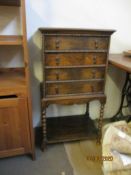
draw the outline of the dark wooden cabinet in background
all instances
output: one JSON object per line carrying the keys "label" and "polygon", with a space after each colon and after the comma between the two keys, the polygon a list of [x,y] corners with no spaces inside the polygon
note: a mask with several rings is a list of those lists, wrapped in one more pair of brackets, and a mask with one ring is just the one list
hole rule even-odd
{"label": "dark wooden cabinet in background", "polygon": [[[43,141],[43,149],[46,143],[53,143],[73,140],[77,140],[91,138],[96,138],[97,132],[93,122],[88,115],[88,103],[92,100],[98,99],[101,103],[101,107],[99,125],[99,135],[101,131],[104,105],[106,101],[106,97],[104,93],[106,72],[107,68],[110,39],[111,34],[115,31],[111,30],[99,30],[77,29],[66,29],[44,28],[40,28],[42,35],[42,41],[43,45],[42,54],[44,78],[43,85],[42,110]],[[76,116],[54,117],[46,117],[46,108],[51,104],[71,105],[74,104],[87,104],[87,108],[85,116]]]}

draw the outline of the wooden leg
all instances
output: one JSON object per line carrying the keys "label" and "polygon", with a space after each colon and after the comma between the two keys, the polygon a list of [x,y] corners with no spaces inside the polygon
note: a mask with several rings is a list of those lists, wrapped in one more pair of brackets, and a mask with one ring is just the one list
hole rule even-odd
{"label": "wooden leg", "polygon": [[36,160],[36,157],[34,152],[30,155],[32,156],[32,160]]}
{"label": "wooden leg", "polygon": [[46,139],[47,135],[46,136],[47,132],[46,128],[47,130],[46,125],[46,110],[44,109],[42,113],[42,133],[43,131],[42,135],[43,134],[42,146],[41,147],[43,152],[46,146]]}
{"label": "wooden leg", "polygon": [[103,103],[101,104],[100,115],[98,123],[98,134],[97,143],[100,144],[101,144],[102,132],[103,116],[104,114],[104,104]]}
{"label": "wooden leg", "polygon": [[89,118],[89,103],[86,104],[86,109],[85,116]]}

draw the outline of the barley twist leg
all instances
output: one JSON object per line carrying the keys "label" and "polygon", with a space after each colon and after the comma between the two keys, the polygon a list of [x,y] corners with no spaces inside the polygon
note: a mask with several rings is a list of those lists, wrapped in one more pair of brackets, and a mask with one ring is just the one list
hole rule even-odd
{"label": "barley twist leg", "polygon": [[46,146],[46,142],[47,132],[46,119],[46,110],[44,109],[42,113],[42,138],[43,136],[42,145],[42,149],[44,152],[44,150]]}
{"label": "barley twist leg", "polygon": [[98,123],[98,134],[97,143],[100,144],[101,144],[102,132],[103,119],[104,111],[104,105],[102,102],[100,110],[100,115]]}

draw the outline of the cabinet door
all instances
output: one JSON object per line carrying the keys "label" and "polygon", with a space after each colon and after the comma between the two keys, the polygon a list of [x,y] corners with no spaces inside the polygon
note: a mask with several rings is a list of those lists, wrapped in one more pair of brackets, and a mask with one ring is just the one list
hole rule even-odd
{"label": "cabinet door", "polygon": [[28,153],[30,149],[31,145],[30,146],[29,128],[28,113],[27,104],[27,100],[24,98],[17,98],[12,97],[14,98],[8,98],[0,99],[0,157],[12,156],[13,155]]}

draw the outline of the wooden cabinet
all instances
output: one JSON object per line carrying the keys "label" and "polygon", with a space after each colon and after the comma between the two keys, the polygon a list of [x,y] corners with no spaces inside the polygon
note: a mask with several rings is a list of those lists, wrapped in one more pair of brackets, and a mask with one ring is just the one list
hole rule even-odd
{"label": "wooden cabinet", "polygon": [[[42,50],[43,70],[44,79],[43,84],[42,110],[43,112],[42,116],[43,136],[43,148],[45,145],[45,143],[54,143],[59,142],[92,138],[96,137],[97,133],[101,134],[102,121],[103,115],[104,105],[106,101],[106,97],[104,93],[105,85],[105,81],[107,66],[108,52],[109,54],[110,36],[115,31],[111,30],[71,29],[65,29],[41,28],[43,48]],[[71,116],[59,117],[59,116],[55,118],[46,116],[46,110],[49,105],[52,104],[70,105],[75,104],[86,104],[87,104],[86,112],[84,116]],[[99,100],[101,103],[100,117],[99,121],[98,128],[95,128],[93,121],[89,118],[88,111],[88,105],[91,100]]]}
{"label": "wooden cabinet", "polygon": [[0,47],[5,49],[0,51],[8,54],[8,58],[10,56],[10,63],[12,59],[8,52],[6,52],[6,48],[14,49],[16,47],[21,50],[22,64],[18,66],[14,65],[6,65],[6,60],[4,64],[0,63],[0,158],[5,157],[18,155],[23,154],[31,154],[33,159],[35,157],[34,146],[34,137],[32,119],[32,113],[31,98],[30,89],[29,70],[29,66],[28,61],[29,63],[27,43],[26,30],[25,2],[25,1],[26,0],[0,0],[0,6],[4,6],[5,10],[7,5],[13,8],[12,6],[18,7],[21,21],[20,20],[21,26],[21,35],[0,35]]}
{"label": "wooden cabinet", "polygon": [[28,118],[28,114],[27,99],[25,98],[21,98],[13,96],[8,96],[0,99],[0,157],[4,157],[9,156],[20,154],[24,154],[29,152],[31,148],[30,141],[29,123]]}
{"label": "wooden cabinet", "polygon": [[1,5],[4,6],[2,5],[7,6],[20,6],[20,0],[0,0],[0,5]]}

